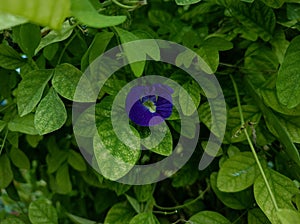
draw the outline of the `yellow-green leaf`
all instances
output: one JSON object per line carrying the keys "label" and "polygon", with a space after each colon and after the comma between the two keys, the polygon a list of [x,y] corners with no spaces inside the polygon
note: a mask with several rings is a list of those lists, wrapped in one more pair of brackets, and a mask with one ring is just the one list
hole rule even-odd
{"label": "yellow-green leaf", "polygon": [[0,7],[0,11],[23,17],[34,23],[39,24],[44,26],[48,26],[54,29],[57,29],[61,28],[61,25],[67,16],[68,17],[70,14],[70,0],[50,0],[46,1],[42,0],[32,0],[28,1],[20,0],[10,0],[1,2]]}

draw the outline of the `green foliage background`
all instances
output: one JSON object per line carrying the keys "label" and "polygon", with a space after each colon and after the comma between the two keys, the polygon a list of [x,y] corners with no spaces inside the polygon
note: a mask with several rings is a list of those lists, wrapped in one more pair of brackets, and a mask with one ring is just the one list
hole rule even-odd
{"label": "green foliage background", "polygon": [[[300,159],[299,154],[300,132],[300,0],[154,0],[148,1],[118,0],[59,0],[39,1],[9,0],[0,4],[0,187],[0,224],[43,224],[72,223],[82,224],[103,223],[107,224],[164,223],[202,223],[209,224],[242,223],[258,224],[267,223],[300,224]],[[117,72],[108,80],[98,98],[96,118],[100,134],[105,130],[110,130],[110,110],[114,97],[126,83],[142,75],[159,75],[172,79],[184,87],[194,102],[190,102],[179,93],[177,97],[182,112],[187,115],[192,114],[190,103],[197,107],[201,126],[200,140],[191,159],[178,173],[159,183],[140,186],[125,185],[105,179],[88,165],[78,150],[72,127],[71,109],[76,85],[82,74],[91,62],[105,51],[119,44],[140,39],[163,39],[181,44],[195,51],[203,58],[222,86],[227,106],[227,128],[223,143],[213,163],[203,171],[198,170],[199,159],[203,153],[211,126],[210,109],[205,95],[200,87],[182,71],[164,63],[142,62],[132,64]],[[120,144],[116,136],[109,132],[111,139],[104,144],[116,146],[121,158],[132,163],[146,164],[155,162],[170,154],[179,136],[181,122],[175,110],[168,120],[168,134],[161,144],[149,152],[128,157],[128,149]],[[176,59],[177,64],[187,64],[191,61],[188,55],[179,55]],[[147,136],[148,130],[135,127],[141,136]],[[224,122],[225,114],[218,114],[219,122]],[[79,133],[82,137],[91,138],[90,133]],[[156,52],[155,57],[160,58],[160,53]],[[191,133],[183,133],[188,138]],[[102,165],[101,157],[97,162]]]}

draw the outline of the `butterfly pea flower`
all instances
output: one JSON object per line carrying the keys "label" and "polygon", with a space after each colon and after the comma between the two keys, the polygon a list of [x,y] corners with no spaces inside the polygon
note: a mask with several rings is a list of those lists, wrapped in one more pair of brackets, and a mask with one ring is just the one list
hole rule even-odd
{"label": "butterfly pea flower", "polygon": [[126,98],[126,111],[129,117],[132,121],[138,125],[143,126],[153,126],[161,123],[167,118],[171,116],[173,107],[171,94],[174,92],[172,88],[166,85],[160,84],[151,84],[153,85],[139,86],[135,86],[131,89]]}

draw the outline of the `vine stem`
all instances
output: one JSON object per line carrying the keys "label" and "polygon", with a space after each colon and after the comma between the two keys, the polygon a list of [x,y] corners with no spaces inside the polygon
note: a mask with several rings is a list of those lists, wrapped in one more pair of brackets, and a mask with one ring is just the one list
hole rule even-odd
{"label": "vine stem", "polygon": [[116,0],[112,0],[112,2],[120,7],[127,9],[133,9],[137,6],[133,6],[125,5],[121,3]]}
{"label": "vine stem", "polygon": [[0,151],[0,157],[2,153],[2,151],[3,149],[5,144],[8,133],[8,129],[6,129],[6,132],[1,146]]}
{"label": "vine stem", "polygon": [[192,200],[184,204],[172,207],[164,207],[160,206],[155,203],[154,206],[162,210],[174,210],[176,211],[194,203],[200,199],[202,199],[203,198],[205,193],[210,189],[210,188],[209,184],[206,189],[199,194],[199,196]]}
{"label": "vine stem", "polygon": [[65,52],[71,43],[77,35],[76,33],[74,34],[73,34],[71,38],[69,40],[65,45],[61,52],[61,53],[58,60],[57,64],[58,66],[61,62],[63,56]]}
{"label": "vine stem", "polygon": [[[244,128],[244,132],[245,134],[251,150],[257,164],[259,168],[259,170],[262,176],[268,191],[270,195],[271,199],[276,211],[280,210],[279,209],[274,195],[272,191],[268,181],[266,177],[265,173],[260,162],[257,154],[251,140],[246,128]],[[241,125],[244,126],[245,124],[244,118],[243,116],[241,104],[238,89],[236,83],[232,75],[230,75],[234,88],[234,89],[236,96],[239,112],[241,121]]]}

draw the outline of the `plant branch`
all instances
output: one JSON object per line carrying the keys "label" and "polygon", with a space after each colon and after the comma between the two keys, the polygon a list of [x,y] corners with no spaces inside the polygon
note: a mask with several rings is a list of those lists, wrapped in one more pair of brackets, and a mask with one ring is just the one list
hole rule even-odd
{"label": "plant branch", "polygon": [[[251,150],[257,164],[260,172],[262,176],[268,191],[270,195],[271,199],[276,211],[279,209],[274,195],[269,184],[262,166],[260,162],[257,154],[248,133],[246,128],[244,128],[244,132],[245,134]],[[237,86],[235,81],[232,76],[233,75],[230,75],[234,88],[237,100],[238,107],[240,115],[241,123],[242,126],[246,125],[245,124],[243,115],[242,110],[239,94]]]}
{"label": "plant branch", "polygon": [[155,203],[154,206],[162,210],[176,210],[181,209],[190,205],[201,199],[203,199],[203,198],[205,194],[210,188],[209,184],[206,189],[204,191],[200,192],[199,196],[196,198],[184,204],[172,207],[166,207],[160,206]]}
{"label": "plant branch", "polygon": [[3,141],[1,145],[0,152],[0,157],[2,153],[2,151],[3,149],[5,144],[8,133],[8,129],[6,129],[6,131]]}

